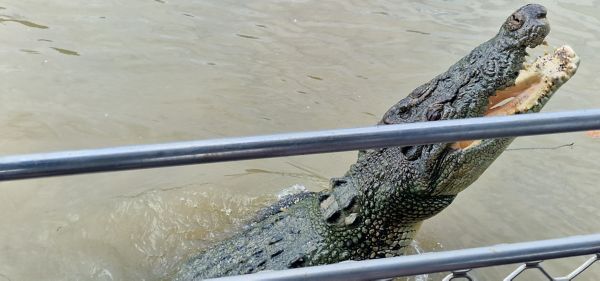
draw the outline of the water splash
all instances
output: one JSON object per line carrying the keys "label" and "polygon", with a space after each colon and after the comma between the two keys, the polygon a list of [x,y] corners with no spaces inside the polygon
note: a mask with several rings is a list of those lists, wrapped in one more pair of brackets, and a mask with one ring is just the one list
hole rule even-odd
{"label": "water splash", "polygon": [[[421,246],[417,240],[413,239],[413,240],[410,245],[412,251],[416,254],[422,254],[426,252]],[[424,275],[419,275],[407,278],[407,281],[411,280],[418,281],[428,281],[429,279],[429,275],[427,274],[422,274]]]}
{"label": "water splash", "polygon": [[308,192],[307,188],[303,185],[297,184],[295,184],[291,186],[282,190],[277,194],[277,198],[280,200],[287,196],[291,195],[300,194],[298,193]]}

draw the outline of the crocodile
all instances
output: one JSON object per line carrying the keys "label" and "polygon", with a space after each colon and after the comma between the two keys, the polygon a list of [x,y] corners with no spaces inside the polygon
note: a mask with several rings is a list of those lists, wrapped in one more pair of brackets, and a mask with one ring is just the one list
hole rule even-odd
{"label": "crocodile", "polygon": [[[174,276],[176,280],[197,280],[208,278],[335,263],[347,260],[362,260],[398,256],[404,254],[422,222],[443,210],[454,200],[458,193],[474,182],[511,142],[512,138],[490,139],[375,149],[359,151],[358,158],[343,177],[331,179],[329,189],[319,192],[306,192],[289,196],[264,209],[239,232],[192,258],[182,265]],[[545,38],[550,30],[545,6],[530,4],[518,9],[505,20],[496,36],[475,48],[446,71],[416,89],[389,109],[378,124],[383,125],[501,115],[514,115],[540,111],[556,90],[577,72],[579,58],[569,46],[563,46],[529,63],[527,49],[545,44]]]}

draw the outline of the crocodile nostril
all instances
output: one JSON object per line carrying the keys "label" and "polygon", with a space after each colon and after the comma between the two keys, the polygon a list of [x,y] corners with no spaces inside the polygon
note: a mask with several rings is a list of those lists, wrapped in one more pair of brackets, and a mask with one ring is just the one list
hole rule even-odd
{"label": "crocodile nostril", "polygon": [[541,11],[537,14],[537,18],[540,19],[546,18],[547,12],[545,11]]}

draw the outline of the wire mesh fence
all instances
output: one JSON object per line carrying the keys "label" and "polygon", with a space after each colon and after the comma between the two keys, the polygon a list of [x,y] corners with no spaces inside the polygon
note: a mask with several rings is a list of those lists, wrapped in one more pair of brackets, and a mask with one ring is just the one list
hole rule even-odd
{"label": "wire mesh fence", "polygon": [[[526,279],[518,279],[526,272],[530,272],[537,276],[539,280],[558,281],[568,281],[573,280],[580,275],[594,264],[600,260],[600,252],[588,258],[586,261],[566,275],[558,277],[554,277],[544,268],[543,261],[537,261],[527,262],[519,266],[502,280],[504,281],[523,280],[528,280]],[[442,281],[459,280],[477,281],[478,279],[472,275],[472,269],[464,269],[462,270],[456,270],[446,276]]]}

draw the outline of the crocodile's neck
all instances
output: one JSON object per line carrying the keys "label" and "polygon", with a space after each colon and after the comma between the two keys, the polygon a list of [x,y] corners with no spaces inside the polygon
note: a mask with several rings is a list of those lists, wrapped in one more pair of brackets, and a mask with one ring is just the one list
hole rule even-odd
{"label": "crocodile's neck", "polygon": [[[388,148],[379,150],[369,151],[361,155],[357,163],[353,164],[344,177],[331,180],[331,189],[320,196],[321,219],[327,226],[327,238],[332,243],[326,243],[327,248],[317,253],[314,259],[318,263],[328,263],[345,260],[358,260],[403,255],[413,238],[421,222],[442,210],[451,203],[455,196],[432,196],[422,192],[410,191],[410,185],[405,184],[409,179],[410,175],[401,172],[398,167],[408,167],[408,162],[401,165],[393,162],[405,160],[395,157],[385,157],[399,152],[400,148]],[[402,189],[407,192],[397,192]]]}

